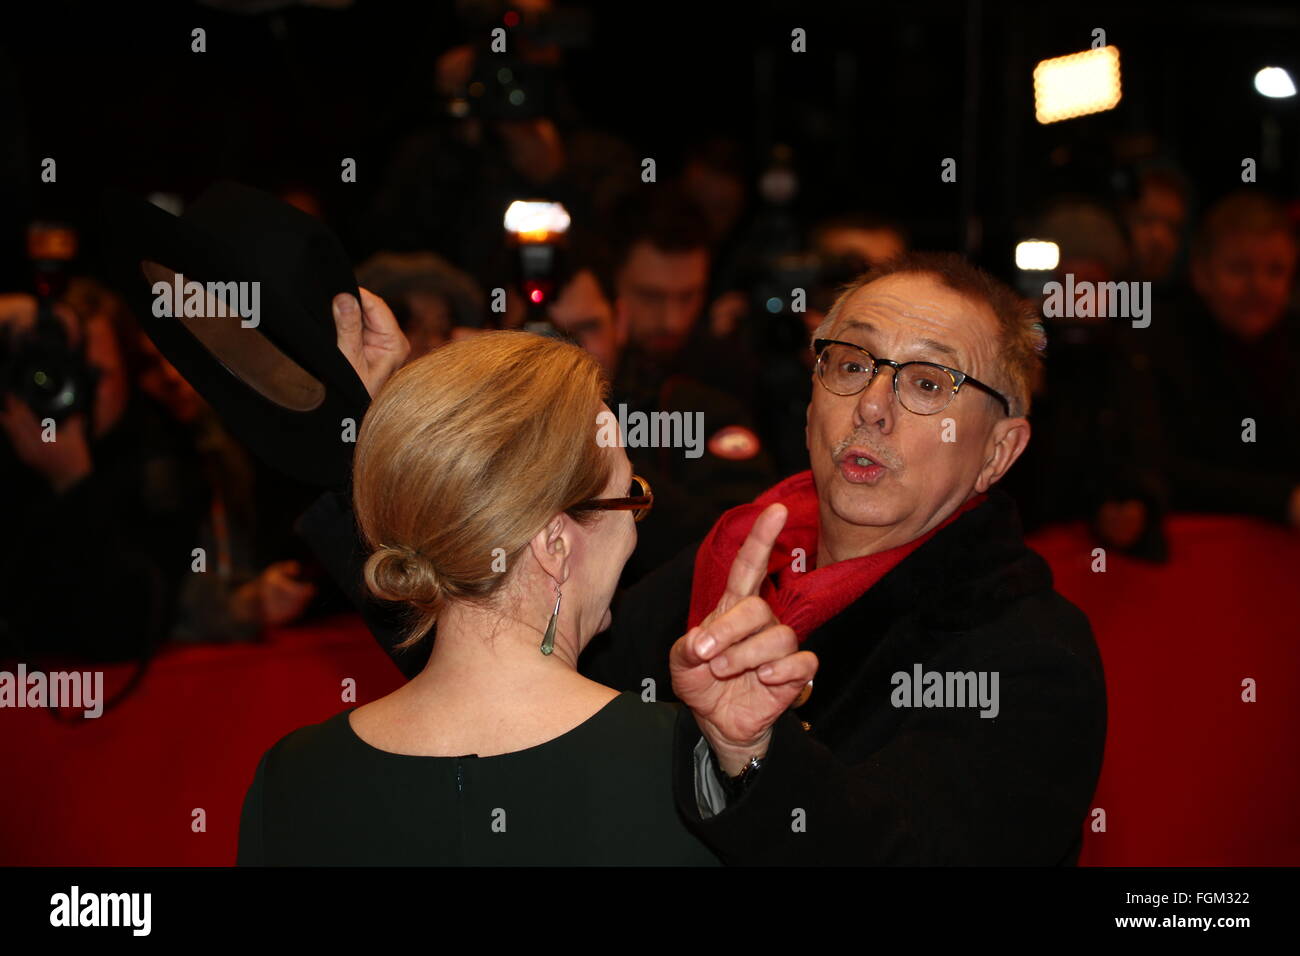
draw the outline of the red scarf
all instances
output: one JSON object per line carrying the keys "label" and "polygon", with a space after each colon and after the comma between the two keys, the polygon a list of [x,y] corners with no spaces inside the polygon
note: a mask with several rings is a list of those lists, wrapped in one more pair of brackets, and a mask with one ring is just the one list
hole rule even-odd
{"label": "red scarf", "polygon": [[[985,500],[986,494],[976,494],[936,527],[920,537],[885,551],[816,567],[819,525],[819,502],[811,471],[805,471],[782,481],[749,504],[730,509],[722,515],[697,551],[688,627],[696,626],[715,608],[724,591],[733,560],[762,510],[776,501],[786,505],[788,518],[774,545],[769,562],[769,573],[759,592],[781,622],[795,630],[800,643],[823,624],[844,610],[907,556],[944,527]],[[794,549],[802,549],[802,570],[793,569]]]}

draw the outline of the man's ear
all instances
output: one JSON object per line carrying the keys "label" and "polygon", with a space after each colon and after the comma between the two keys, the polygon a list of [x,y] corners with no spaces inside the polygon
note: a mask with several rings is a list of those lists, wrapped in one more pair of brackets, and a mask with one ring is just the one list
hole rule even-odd
{"label": "man's ear", "polygon": [[546,525],[530,542],[531,552],[544,572],[560,587],[567,579],[570,571],[569,562],[572,552],[570,536],[571,519],[562,513],[553,517]]}
{"label": "man's ear", "polygon": [[985,461],[975,483],[976,492],[984,493],[1002,477],[1022,454],[1030,439],[1031,427],[1027,417],[1003,418],[996,422],[991,433]]}

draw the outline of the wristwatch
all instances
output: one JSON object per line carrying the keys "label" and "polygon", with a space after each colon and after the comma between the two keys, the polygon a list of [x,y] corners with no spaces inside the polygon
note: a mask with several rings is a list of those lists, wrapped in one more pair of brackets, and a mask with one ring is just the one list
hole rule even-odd
{"label": "wristwatch", "polygon": [[752,756],[737,775],[731,776],[724,772],[718,762],[716,754],[710,749],[710,753],[716,775],[721,784],[729,805],[737,800],[750,785],[756,777],[764,762],[764,758]]}

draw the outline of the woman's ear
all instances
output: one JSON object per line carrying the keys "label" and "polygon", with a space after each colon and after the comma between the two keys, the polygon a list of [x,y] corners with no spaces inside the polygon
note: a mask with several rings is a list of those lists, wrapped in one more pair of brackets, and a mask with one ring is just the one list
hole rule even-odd
{"label": "woman's ear", "polygon": [[556,582],[557,586],[567,581],[569,574],[569,560],[572,553],[570,538],[571,520],[567,515],[561,513],[552,518],[530,543],[532,553],[542,570]]}

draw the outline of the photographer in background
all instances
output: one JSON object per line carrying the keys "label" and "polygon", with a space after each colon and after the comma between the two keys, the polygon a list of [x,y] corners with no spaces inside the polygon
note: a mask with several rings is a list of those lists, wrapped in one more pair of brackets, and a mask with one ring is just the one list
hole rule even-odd
{"label": "photographer in background", "polygon": [[[427,100],[432,106],[423,129],[417,127],[397,148],[365,215],[363,255],[379,251],[433,251],[456,267],[470,272],[485,289],[509,286],[510,258],[501,240],[502,219],[512,200],[536,198],[560,202],[581,222],[607,210],[617,197],[638,186],[639,159],[623,141],[585,125],[565,89],[561,69],[566,51],[589,44],[590,26],[582,10],[557,9],[547,0],[524,3],[468,3],[462,11],[466,36],[477,40],[447,49],[436,59]],[[491,49],[490,30],[508,22],[511,36],[506,51]]]}
{"label": "photographer in background", "polygon": [[643,363],[628,368],[630,330],[626,312],[615,307],[610,261],[601,251],[607,246],[597,236],[577,235],[556,282],[556,294],[546,313],[553,326],[596,357],[613,385],[608,405],[616,414],[622,404],[628,412],[702,414],[704,423],[703,450],[698,458],[687,458],[682,448],[627,447],[626,451],[636,472],[649,480],[658,503],[673,510],[674,520],[639,527],[639,545],[623,571],[622,584],[627,585],[677,554],[683,547],[702,536],[725,509],[752,500],[772,478],[772,463],[756,434],[751,413],[730,395],[684,373],[656,375]]}
{"label": "photographer in background", "polygon": [[[163,642],[254,640],[262,628],[287,623],[302,615],[315,595],[315,584],[298,579],[303,569],[293,561],[268,563],[258,560],[252,470],[247,454],[229,438],[200,398],[135,325],[117,296],[90,279],[71,280],[61,301],[47,308],[62,331],[62,346],[47,316],[39,338],[41,303],[27,294],[0,295],[0,326],[6,342],[0,471],[5,476],[4,523],[9,530],[0,553],[0,631],[6,656],[57,655],[104,661],[145,659]],[[70,384],[50,391],[65,396],[93,381],[93,390],[72,402],[76,410],[60,420],[32,397],[22,382],[39,379]],[[193,549],[203,547],[207,566],[202,573],[193,569]]]}
{"label": "photographer in background", "polygon": [[[165,624],[165,587],[158,569],[121,503],[121,489],[134,480],[122,462],[133,441],[135,410],[117,331],[106,311],[82,315],[64,303],[43,305],[31,294],[0,294],[0,334],[3,345],[0,426],[0,472],[5,493],[0,502],[6,534],[0,548],[0,646],[5,656],[55,655],[110,661],[142,656],[163,639]],[[33,395],[30,382],[48,383],[49,388]]]}

